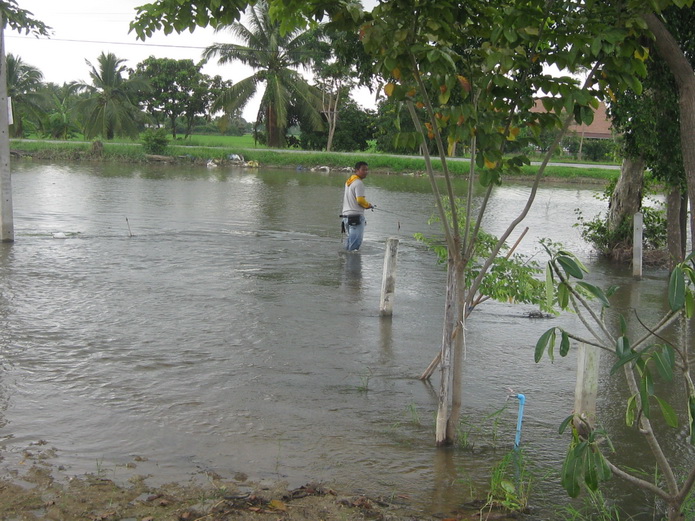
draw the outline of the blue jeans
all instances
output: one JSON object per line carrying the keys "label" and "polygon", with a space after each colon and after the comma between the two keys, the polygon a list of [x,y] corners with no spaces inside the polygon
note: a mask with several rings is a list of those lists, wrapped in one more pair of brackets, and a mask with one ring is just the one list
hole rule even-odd
{"label": "blue jeans", "polygon": [[347,232],[347,237],[345,247],[347,251],[358,250],[362,243],[366,221],[365,217],[361,215],[359,224],[348,224],[348,219],[344,217],[343,220],[344,225]]}

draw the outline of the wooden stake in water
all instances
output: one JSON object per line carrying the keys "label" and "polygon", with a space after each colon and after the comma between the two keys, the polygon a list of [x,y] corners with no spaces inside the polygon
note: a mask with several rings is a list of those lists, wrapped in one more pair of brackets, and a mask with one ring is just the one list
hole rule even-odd
{"label": "wooden stake in water", "polygon": [[133,237],[133,235],[130,227],[128,218],[126,216],[126,221],[128,228],[129,233],[129,237]]}
{"label": "wooden stake in water", "polygon": [[393,305],[395,290],[396,271],[397,261],[397,255],[399,238],[391,237],[387,239],[383,271],[380,305],[380,316],[392,316],[393,312]]}

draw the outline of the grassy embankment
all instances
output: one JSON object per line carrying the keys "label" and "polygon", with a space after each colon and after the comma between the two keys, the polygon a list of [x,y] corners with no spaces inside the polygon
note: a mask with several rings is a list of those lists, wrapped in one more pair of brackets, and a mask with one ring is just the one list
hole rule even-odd
{"label": "grassy embankment", "polygon": [[[180,162],[204,163],[211,159],[220,163],[227,161],[230,154],[241,154],[246,161],[256,161],[262,166],[284,167],[288,168],[326,166],[332,168],[349,167],[359,160],[368,161],[372,170],[402,173],[423,172],[426,164],[422,158],[412,156],[362,152],[345,153],[291,150],[276,150],[254,144],[252,136],[207,136],[195,135],[187,139],[170,142],[165,154],[173,161]],[[132,141],[103,142],[103,150],[95,152],[92,142],[79,141],[11,140],[10,148],[22,155],[44,160],[81,161],[107,161],[141,163],[153,160],[144,153],[141,143]],[[611,170],[587,163],[585,167],[551,165],[546,168],[545,177],[569,181],[578,180],[606,181],[617,178],[620,170]],[[449,160],[449,169],[457,176],[468,172],[468,160]],[[523,168],[523,176],[535,176],[538,167],[532,165]],[[441,169],[440,160],[433,160],[435,169]],[[558,158],[555,162],[572,161],[568,158]]]}

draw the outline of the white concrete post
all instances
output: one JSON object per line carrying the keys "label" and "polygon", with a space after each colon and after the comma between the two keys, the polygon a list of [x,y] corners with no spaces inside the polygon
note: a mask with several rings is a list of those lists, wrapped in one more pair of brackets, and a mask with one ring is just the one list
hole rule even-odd
{"label": "white concrete post", "polygon": [[577,371],[574,412],[578,416],[592,427],[596,425],[596,404],[598,388],[600,357],[600,348],[581,343],[578,350]]}
{"label": "white concrete post", "polygon": [[642,279],[643,249],[643,215],[640,211],[634,214],[633,221],[633,276],[638,279]]}
{"label": "white concrete post", "polygon": [[393,305],[395,289],[397,257],[399,238],[391,237],[387,239],[383,270],[381,294],[380,305],[380,316],[392,316],[393,312]]}
{"label": "white concrete post", "polygon": [[4,21],[0,12],[0,242],[14,242],[14,236],[12,194],[10,167],[9,132],[9,114],[7,90],[7,71],[4,40]]}

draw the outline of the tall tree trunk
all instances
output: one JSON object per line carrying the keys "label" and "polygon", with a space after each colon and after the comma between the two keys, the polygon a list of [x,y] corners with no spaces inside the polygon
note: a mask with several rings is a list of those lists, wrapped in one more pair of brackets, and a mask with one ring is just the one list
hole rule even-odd
{"label": "tall tree trunk", "polygon": [[463,260],[463,255],[458,255],[455,270],[457,292],[456,299],[456,322],[454,325],[454,336],[452,368],[453,373],[451,390],[452,394],[452,400],[451,409],[447,425],[447,440],[451,443],[456,441],[462,406],[463,369],[465,352],[466,330],[465,325],[466,315],[465,311],[467,292],[465,285],[465,264]]}
{"label": "tall tree trunk", "polygon": [[340,92],[337,88],[335,96],[329,93],[328,106],[325,113],[327,119],[329,128],[326,148],[326,152],[330,152],[332,149],[332,145],[337,124],[338,114],[338,108]]}
{"label": "tall tree trunk", "polygon": [[454,441],[450,436],[449,421],[451,413],[451,388],[453,375],[452,366],[454,336],[456,331],[457,315],[456,311],[457,289],[456,264],[455,259],[456,253],[450,250],[447,265],[447,283],[445,301],[445,313],[442,337],[440,364],[441,379],[438,408],[436,419],[435,438],[437,446],[450,445]]}
{"label": "tall tree trunk", "polygon": [[[644,19],[655,37],[655,44],[659,55],[668,65],[677,83],[679,96],[681,145],[690,209],[695,208],[695,147],[692,143],[692,137],[695,133],[695,73],[689,61],[676,41],[660,19],[654,13],[644,15]],[[691,249],[695,242],[695,212],[691,212],[690,218],[691,240]]]}
{"label": "tall tree trunk", "polygon": [[687,200],[679,187],[672,187],[671,191],[667,194],[667,245],[669,256],[668,266],[670,270],[683,260],[685,255],[686,231],[687,209]]}
{"label": "tall tree trunk", "polygon": [[640,210],[642,201],[643,185],[645,163],[643,158],[639,157],[632,158],[628,157],[624,161],[622,165],[620,177],[610,198],[607,222],[609,233],[617,230],[627,220],[631,223],[634,214]]}

